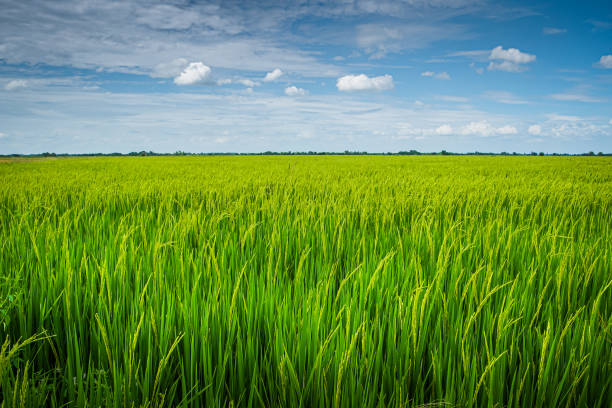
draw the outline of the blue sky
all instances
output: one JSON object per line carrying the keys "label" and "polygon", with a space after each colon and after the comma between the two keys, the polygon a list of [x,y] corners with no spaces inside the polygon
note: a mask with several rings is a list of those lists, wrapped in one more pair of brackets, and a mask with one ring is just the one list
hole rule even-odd
{"label": "blue sky", "polygon": [[550,1],[536,2],[469,0],[257,1],[89,1],[3,0],[0,18],[0,153],[158,151],[225,152],[366,150],[372,152],[408,150],[433,151],[612,152],[612,3],[608,1]]}

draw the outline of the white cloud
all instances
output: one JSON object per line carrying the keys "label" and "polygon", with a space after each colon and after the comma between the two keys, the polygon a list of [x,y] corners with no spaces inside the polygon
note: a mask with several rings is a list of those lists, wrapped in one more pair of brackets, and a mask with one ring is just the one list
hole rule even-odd
{"label": "white cloud", "polygon": [[435,131],[438,135],[448,135],[452,133],[453,131],[452,127],[449,125],[445,124],[437,128]]}
{"label": "white cloud", "polygon": [[18,89],[27,87],[28,86],[28,82],[26,80],[18,79],[17,80],[13,80],[9,82],[5,85],[5,89],[10,91]]}
{"label": "white cloud", "polygon": [[467,51],[461,51],[453,52],[446,55],[449,57],[460,57],[475,58],[479,59],[486,58],[486,54],[490,54],[490,50],[471,50]]}
{"label": "white cloud", "polygon": [[483,121],[471,122],[464,126],[460,130],[460,134],[465,135],[478,135],[484,137],[492,136],[497,134],[502,135],[518,134],[517,129],[513,126],[507,125],[497,128],[493,127],[487,120],[481,120]]}
{"label": "white cloud", "polygon": [[582,119],[581,117],[568,115],[550,114],[546,114],[547,118],[552,121],[568,121],[572,122],[581,121]]}
{"label": "white cloud", "polygon": [[[409,24],[403,23],[395,23],[391,21],[361,24],[355,27],[357,45],[372,59],[382,58],[389,53],[397,53],[407,49],[417,49],[424,48],[437,41],[453,38],[466,38],[466,26],[444,22],[440,17],[444,5],[440,4],[435,7],[437,16],[434,21],[428,21],[422,16],[417,20],[412,20]],[[410,6],[406,3],[395,2],[399,12],[405,11]],[[371,1],[366,3],[375,4],[380,2]],[[352,2],[353,6],[362,2]]]}
{"label": "white cloud", "polygon": [[200,62],[192,62],[176,77],[174,79],[174,83],[178,85],[191,85],[206,82],[210,80],[211,73],[211,69],[207,66]]}
{"label": "white cloud", "polygon": [[443,72],[437,73],[430,71],[426,71],[421,73],[421,76],[428,77],[432,77],[437,79],[446,80],[451,80],[450,76],[447,72]]}
{"label": "white cloud", "polygon": [[540,135],[541,133],[541,126],[539,125],[532,125],[528,127],[528,133],[532,135]]}
{"label": "white cloud", "polygon": [[495,101],[499,103],[519,105],[520,104],[528,104],[528,102],[519,98],[510,92],[504,91],[487,91],[483,93],[484,97]]}
{"label": "white cloud", "polygon": [[158,5],[151,7],[143,7],[139,12],[140,15],[136,18],[136,22],[147,26],[152,29],[175,30],[185,30],[198,22],[200,16],[196,12],[169,5]]}
{"label": "white cloud", "polygon": [[484,121],[471,122],[461,128],[460,133],[463,135],[474,135],[476,134],[485,137],[493,135],[495,133],[495,129],[488,122],[483,120]]}
{"label": "white cloud", "polygon": [[491,52],[489,59],[496,60],[500,60],[509,61],[518,64],[522,64],[531,62],[535,60],[537,56],[526,53],[514,48],[511,48],[504,50],[502,46],[496,46]]}
{"label": "white cloud", "polygon": [[491,61],[488,67],[489,70],[499,70],[509,72],[521,72],[526,70],[528,68],[523,64],[527,64],[536,60],[536,56],[531,54],[525,53],[515,48],[503,49],[503,46],[497,46],[490,52],[489,59],[494,61]]}
{"label": "white cloud", "polygon": [[518,133],[516,128],[514,126],[506,125],[497,129],[496,128],[496,133],[504,135],[515,134],[517,134]]}
{"label": "white cloud", "polygon": [[544,35],[553,35],[562,34],[567,32],[567,29],[556,28],[552,27],[546,27],[542,30]]}
{"label": "white cloud", "polygon": [[436,98],[447,102],[461,103],[465,103],[469,102],[469,99],[465,97],[449,95],[440,95]]}
{"label": "white cloud", "polygon": [[375,90],[379,91],[393,89],[394,85],[392,76],[387,74],[382,76],[374,77],[369,77],[364,74],[358,75],[347,75],[338,79],[336,85],[339,91],[368,91]]}
{"label": "white cloud", "polygon": [[0,133],[0,139],[6,137],[6,134],[1,132]]}
{"label": "white cloud", "polygon": [[605,102],[605,100],[596,98],[586,95],[581,94],[565,93],[559,93],[557,94],[551,94],[551,98],[562,101],[570,101],[590,103],[601,102]]}
{"label": "white cloud", "polygon": [[175,77],[179,75],[189,64],[188,60],[184,58],[177,58],[170,62],[157,64],[154,68],[151,74],[152,77],[160,77],[164,78]]}
{"label": "white cloud", "polygon": [[571,122],[564,122],[551,126],[549,133],[552,137],[565,140],[590,140],[595,136],[609,137],[609,130],[607,126],[602,126],[584,121],[575,121]]}
{"label": "white cloud", "polygon": [[241,79],[237,81],[236,82],[243,85],[247,87],[252,87],[257,86],[260,84],[257,82],[253,81],[249,79]]}
{"label": "white cloud", "polygon": [[612,119],[610,119],[609,124],[612,125]]}
{"label": "white cloud", "polygon": [[602,56],[597,64],[599,66],[603,68],[612,69],[612,54],[610,55],[606,55]]}
{"label": "white cloud", "polygon": [[425,105],[422,101],[418,100],[415,100],[414,103],[415,106],[421,107]]}
{"label": "white cloud", "polygon": [[[383,146],[385,151],[404,150],[408,147],[423,151],[440,151],[440,139],[451,138],[445,148],[452,151],[524,151],[527,137],[540,137],[527,134],[527,126],[539,122],[527,120],[523,114],[487,112],[472,108],[457,109],[432,103],[420,108],[413,106],[414,98],[358,98],[344,92],[291,98],[270,94],[246,95],[245,91],[225,93],[149,93],[84,92],[79,88],[52,87],[43,92],[25,92],[18,94],[24,111],[39,110],[27,120],[13,120],[9,114],[0,108],[0,126],[7,135],[0,143],[0,153],[26,153],[42,145],[48,146],[49,151],[81,152],[85,151],[126,152],[142,149],[157,151],[240,151],[291,150],[342,151],[347,148],[377,152]],[[612,117],[608,114],[608,120],[601,120],[597,129],[586,126],[591,124],[587,119],[564,127],[562,122],[542,121],[542,136],[549,151],[581,152],[585,149],[583,141],[588,139],[602,146],[609,140],[611,126],[606,124]],[[517,126],[520,134],[485,137],[462,136],[461,130],[465,124],[486,120],[495,130],[506,124]],[[17,95],[0,91],[0,105],[9,106]],[[453,134],[446,136],[436,134],[436,129],[444,124],[452,126]],[[231,128],[231,140],[224,144],[215,143],[214,138],[226,136],[223,132]],[[311,129],[315,137],[307,140],[295,137],[303,129]],[[556,134],[563,135],[574,147],[558,144]],[[373,137],[374,132],[385,132],[379,136]],[[500,145],[499,138],[509,138]],[[588,150],[606,150],[593,147]]]}
{"label": "white cloud", "polygon": [[508,61],[504,61],[502,62],[490,62],[487,68],[489,70],[496,70],[510,72],[514,72],[514,73],[526,71],[527,67]]}
{"label": "white cloud", "polygon": [[295,87],[296,86],[292,86],[285,88],[285,90],[284,91],[286,95],[291,96],[302,96],[306,95],[307,91],[301,88]]}
{"label": "white cloud", "polygon": [[221,86],[223,85],[227,85],[232,83],[233,82],[232,79],[226,78],[228,79],[221,79],[216,81],[216,84]]}
{"label": "white cloud", "polygon": [[[260,71],[277,66],[308,76],[337,77],[341,71],[312,52],[300,49],[300,40],[295,41],[289,36],[270,42],[270,32],[279,33],[299,16],[310,13],[308,8],[299,6],[277,7],[265,10],[255,4],[228,2],[189,2],[181,1],[161,2],[170,4],[155,5],[143,0],[131,0],[96,2],[70,0],[49,6],[45,0],[33,0],[26,2],[14,1],[4,7],[11,18],[0,24],[0,55],[10,64],[30,63],[91,69],[101,67],[107,71],[153,74],[157,65],[180,58],[196,61],[206,56],[207,64],[214,67],[252,71]],[[36,30],[31,29],[32,22],[36,22]],[[99,33],[112,33],[101,38]]]}
{"label": "white cloud", "polygon": [[276,80],[282,76],[283,75],[283,71],[277,68],[272,71],[267,73],[263,79],[264,82],[271,82]]}

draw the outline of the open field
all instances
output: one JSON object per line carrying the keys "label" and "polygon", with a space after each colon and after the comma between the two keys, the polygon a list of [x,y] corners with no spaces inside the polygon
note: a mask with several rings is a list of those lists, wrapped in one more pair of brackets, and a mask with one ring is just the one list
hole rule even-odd
{"label": "open field", "polygon": [[0,339],[0,384],[4,406],[203,406],[387,406],[534,407],[609,407],[612,401],[612,159],[592,157],[286,157],[170,157],[102,158],[0,162]]}

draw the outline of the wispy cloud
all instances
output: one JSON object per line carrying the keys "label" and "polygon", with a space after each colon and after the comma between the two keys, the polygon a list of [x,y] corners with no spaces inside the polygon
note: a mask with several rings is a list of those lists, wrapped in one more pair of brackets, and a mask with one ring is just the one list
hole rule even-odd
{"label": "wispy cloud", "polygon": [[449,80],[451,79],[450,75],[446,72],[438,72],[438,73],[431,71],[426,71],[421,73],[421,76],[426,77],[431,77],[436,79],[445,80]]}
{"label": "wispy cloud", "polygon": [[500,103],[517,105],[521,105],[528,104],[529,102],[518,97],[512,93],[507,91],[487,91],[483,93],[483,97],[494,101]]}
{"label": "wispy cloud", "polygon": [[469,98],[460,96],[452,95],[437,95],[436,98],[443,101],[447,102],[460,103],[465,103],[469,102]]}
{"label": "wispy cloud", "polygon": [[605,99],[596,98],[588,95],[572,93],[557,93],[549,96],[553,99],[561,101],[579,102],[590,103],[594,103],[605,102]]}
{"label": "wispy cloud", "polygon": [[28,87],[28,80],[17,79],[16,80],[12,80],[5,85],[5,89],[11,91],[19,89]]}
{"label": "wispy cloud", "polygon": [[544,27],[542,31],[544,35],[556,35],[563,34],[567,32],[567,29],[562,28],[548,27]]}
{"label": "wispy cloud", "polygon": [[563,115],[552,113],[546,115],[547,119],[553,121],[570,121],[574,122],[575,121],[580,121],[584,119],[578,116],[568,115]]}

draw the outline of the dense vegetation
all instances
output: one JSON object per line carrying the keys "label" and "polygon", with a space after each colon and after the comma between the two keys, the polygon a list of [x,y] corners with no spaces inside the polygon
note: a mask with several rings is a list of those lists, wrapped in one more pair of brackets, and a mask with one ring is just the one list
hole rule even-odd
{"label": "dense vegetation", "polygon": [[0,386],[3,406],[249,406],[440,406],[609,407],[612,397],[612,161],[606,157],[469,157],[443,156],[379,157],[249,157],[158,157],[9,160],[0,163],[0,340]]}

